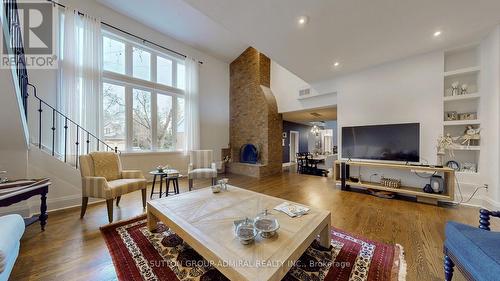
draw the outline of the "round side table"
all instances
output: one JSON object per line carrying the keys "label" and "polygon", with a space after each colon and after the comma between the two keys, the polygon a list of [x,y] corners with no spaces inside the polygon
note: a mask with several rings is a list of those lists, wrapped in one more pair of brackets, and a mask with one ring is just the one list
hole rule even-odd
{"label": "round side table", "polygon": [[[156,170],[148,172],[153,176],[153,182],[150,197],[151,200],[154,194],[158,194],[160,198],[161,198],[164,193],[167,197],[170,194],[179,194],[178,178],[181,177],[181,176],[177,170],[173,169],[168,169],[161,171]],[[160,183],[160,188],[159,192],[154,192],[155,188],[156,182],[157,177],[159,177]],[[163,182],[164,178],[166,181],[166,192],[163,192]],[[170,193],[170,183],[172,182],[174,190],[173,193]]]}

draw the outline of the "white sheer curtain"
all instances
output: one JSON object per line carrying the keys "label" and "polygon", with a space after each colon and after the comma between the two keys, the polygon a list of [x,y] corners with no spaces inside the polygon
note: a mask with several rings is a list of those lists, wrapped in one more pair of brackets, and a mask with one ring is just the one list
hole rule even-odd
{"label": "white sheer curtain", "polygon": [[[101,103],[99,102],[102,84],[102,41],[100,20],[85,15],[81,15],[75,10],[65,8],[62,15],[60,29],[61,33],[59,78],[58,97],[58,108],[71,119],[93,134],[99,136],[100,127]],[[76,126],[69,124],[68,140],[67,145],[69,149],[65,150],[70,154],[76,153]],[[80,147],[79,154],[86,152],[86,145],[87,135],[80,131],[79,138]],[[64,131],[60,130],[59,139],[63,140]],[[64,150],[64,141],[60,141],[60,148]],[[92,139],[90,146],[95,147],[95,139]]]}
{"label": "white sheer curtain", "polygon": [[199,108],[199,65],[197,60],[188,57],[185,62],[186,68],[186,81],[185,104],[185,112],[186,128],[185,128],[187,137],[185,143],[185,153],[188,154],[190,150],[195,150],[200,148]]}

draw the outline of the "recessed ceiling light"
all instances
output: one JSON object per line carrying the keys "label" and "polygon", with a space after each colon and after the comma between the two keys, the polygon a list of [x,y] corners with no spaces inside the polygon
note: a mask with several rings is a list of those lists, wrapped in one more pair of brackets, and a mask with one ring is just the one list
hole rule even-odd
{"label": "recessed ceiling light", "polygon": [[305,25],[308,21],[308,17],[306,16],[300,16],[298,19],[298,24],[301,25]]}
{"label": "recessed ceiling light", "polygon": [[337,67],[341,64],[338,62],[334,62],[333,66],[334,64],[334,67]]}
{"label": "recessed ceiling light", "polygon": [[440,36],[442,32],[441,31],[438,31],[434,32],[433,36],[435,37],[439,37]]}

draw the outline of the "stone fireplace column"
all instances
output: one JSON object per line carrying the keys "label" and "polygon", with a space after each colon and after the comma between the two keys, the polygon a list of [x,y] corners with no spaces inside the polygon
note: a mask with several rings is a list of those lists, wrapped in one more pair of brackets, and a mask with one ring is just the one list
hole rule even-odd
{"label": "stone fireplace column", "polygon": [[[250,46],[236,59],[230,65],[230,145],[233,162],[230,166],[230,171],[234,173],[257,177],[280,173],[282,169],[282,145],[281,141],[282,125],[282,117],[278,112],[276,100],[270,88],[270,59]],[[258,148],[259,159],[256,164],[240,163],[240,148],[247,144],[252,144]]]}

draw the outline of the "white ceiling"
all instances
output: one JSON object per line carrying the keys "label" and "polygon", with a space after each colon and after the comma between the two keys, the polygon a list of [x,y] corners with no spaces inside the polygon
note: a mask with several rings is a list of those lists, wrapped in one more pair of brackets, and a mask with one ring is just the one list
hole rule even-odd
{"label": "white ceiling", "polygon": [[172,37],[208,54],[227,62],[231,62],[249,46],[234,36],[226,29],[186,3],[181,0],[96,0],[100,3],[145,25],[168,36]]}
{"label": "white ceiling", "polygon": [[[98,1],[155,29],[227,61],[232,61],[249,45],[258,49],[283,66],[309,83],[327,79],[382,63],[417,54],[456,46],[478,40],[496,24],[500,23],[500,0],[250,0],[144,0],[140,1],[128,0],[98,0]],[[310,21],[304,26],[298,27],[297,18],[305,14]],[[442,30],[442,35],[435,39],[432,34],[437,30]],[[337,68],[333,67],[333,61],[338,61],[342,64]]]}

